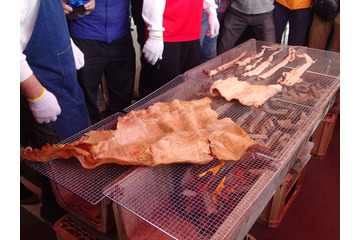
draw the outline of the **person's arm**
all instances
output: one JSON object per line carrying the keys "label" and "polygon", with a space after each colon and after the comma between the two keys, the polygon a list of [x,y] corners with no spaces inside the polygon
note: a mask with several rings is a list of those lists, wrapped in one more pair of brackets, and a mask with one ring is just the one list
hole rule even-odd
{"label": "person's arm", "polygon": [[20,92],[28,99],[35,99],[37,98],[42,94],[43,90],[44,87],[42,85],[37,79],[34,74],[30,74],[32,75],[27,79],[21,82],[20,83]]}
{"label": "person's arm", "polygon": [[216,13],[217,6],[214,0],[204,0],[203,7],[204,7],[204,11],[207,13],[208,19],[208,23],[210,28],[207,31],[206,29],[205,35],[211,38],[216,37],[214,36],[218,35],[220,26],[217,16],[217,11]]}
{"label": "person's arm", "polygon": [[35,119],[39,123],[47,123],[51,121],[55,121],[57,119],[57,115],[61,114],[61,109],[55,96],[51,92],[47,91],[37,79],[29,65],[23,52],[26,47],[32,33],[34,25],[37,15],[40,1],[22,1],[20,9],[20,79],[20,90],[21,94],[25,96],[29,103],[29,107]]}
{"label": "person's arm", "polygon": [[164,14],[166,0],[144,0],[143,3],[142,15],[145,23],[147,27],[148,34],[148,38],[145,43],[142,51],[146,60],[151,64],[154,65],[157,61],[162,59],[162,55],[164,47],[163,38],[163,31],[165,30],[163,27],[163,12]]}
{"label": "person's arm", "polygon": [[37,79],[33,73],[28,79],[20,83],[20,90],[22,94],[26,97],[29,103],[29,107],[36,121],[40,124],[44,123],[48,123],[51,121],[56,121],[57,117],[61,112],[61,109],[55,96],[50,92],[45,89]]}
{"label": "person's arm", "polygon": [[33,73],[26,60],[26,56],[20,51],[20,91],[27,99],[29,103],[29,107],[35,119],[39,124],[44,123],[48,123],[51,121],[56,121],[57,117],[61,112],[61,109],[55,96],[50,92],[46,90]]}
{"label": "person's arm", "polygon": [[143,4],[142,15],[145,23],[146,23],[148,32],[149,31],[157,31],[162,33],[165,29],[163,27],[163,15],[164,13],[166,0],[143,0]]}

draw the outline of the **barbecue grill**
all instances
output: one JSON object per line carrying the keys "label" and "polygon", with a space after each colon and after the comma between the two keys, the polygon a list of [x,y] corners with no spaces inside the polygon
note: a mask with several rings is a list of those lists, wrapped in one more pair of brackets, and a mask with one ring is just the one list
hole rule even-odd
{"label": "barbecue grill", "polygon": [[[315,61],[302,76],[303,82],[290,87],[284,87],[282,91],[257,108],[242,105],[236,101],[228,102],[221,97],[213,97],[209,92],[210,86],[217,80],[233,76],[256,85],[266,85],[275,84],[283,72],[287,72],[304,63],[305,59],[299,58],[280,69],[267,79],[260,81],[254,77],[242,77],[243,68],[234,65],[210,78],[201,70],[209,70],[230,61],[246,51],[245,57],[250,56],[260,51],[261,46],[270,46],[273,44],[252,39],[217,57],[186,72],[146,97],[125,109],[125,112],[143,109],[157,102],[169,102],[173,99],[186,100],[194,100],[208,97],[212,100],[211,107],[219,114],[219,118],[229,117],[247,132],[250,136],[264,146],[258,152],[245,154],[238,162],[223,162],[217,159],[206,165],[182,164],[175,164],[152,167],[139,167],[119,166],[114,164],[104,165],[92,170],[83,169],[76,159],[56,160],[46,163],[25,162],[29,165],[55,182],[94,205],[106,197],[110,199],[171,238],[178,239],[241,239],[247,233],[294,163],[298,155],[318,125],[332,105],[340,85],[340,55],[336,53],[295,46],[297,54],[306,53]],[[78,139],[86,132],[91,130],[114,129],[116,125],[116,119],[124,114],[118,113],[63,141],[62,143],[70,143]],[[289,46],[283,46],[282,51],[275,56],[269,67],[274,66],[286,56]],[[264,60],[270,55],[271,51],[265,51]]]}

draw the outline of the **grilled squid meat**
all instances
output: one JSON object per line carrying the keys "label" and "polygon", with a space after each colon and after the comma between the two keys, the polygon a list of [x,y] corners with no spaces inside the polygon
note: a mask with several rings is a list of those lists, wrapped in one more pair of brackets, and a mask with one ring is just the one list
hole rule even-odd
{"label": "grilled squid meat", "polygon": [[291,86],[297,83],[299,83],[303,81],[303,79],[299,77],[314,63],[318,60],[313,60],[310,56],[305,53],[301,54],[296,56],[306,59],[306,63],[300,66],[298,66],[294,69],[289,72],[286,72],[282,73],[282,77],[277,81],[279,83],[287,86]]}

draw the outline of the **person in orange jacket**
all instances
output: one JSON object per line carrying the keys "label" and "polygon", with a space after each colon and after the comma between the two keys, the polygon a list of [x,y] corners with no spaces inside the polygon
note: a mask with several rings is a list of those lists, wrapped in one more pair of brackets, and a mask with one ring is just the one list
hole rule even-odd
{"label": "person in orange jacket", "polygon": [[310,8],[312,0],[274,0],[274,19],[276,39],[276,43],[281,43],[283,33],[285,29],[287,22],[289,22],[289,26],[288,45],[294,45],[307,46],[307,39],[309,24],[311,17],[311,12]]}

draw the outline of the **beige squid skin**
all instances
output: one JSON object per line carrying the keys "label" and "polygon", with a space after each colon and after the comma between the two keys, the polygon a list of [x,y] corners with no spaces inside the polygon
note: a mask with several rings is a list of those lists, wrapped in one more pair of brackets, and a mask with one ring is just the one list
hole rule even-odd
{"label": "beige squid skin", "polygon": [[66,159],[75,156],[85,168],[91,169],[106,163],[114,163],[122,165],[132,165],[155,166],[162,164],[181,163],[187,163],[206,164],[213,160],[215,156],[219,159],[229,161],[238,161],[249,148],[260,145],[251,139],[244,130],[239,127],[229,118],[218,119],[218,115],[210,106],[211,100],[207,97],[199,100],[189,101],[182,101],[175,99],[169,103],[158,102],[146,109],[131,112],[123,117],[118,117],[117,130],[107,130],[91,131],[85,134],[77,141],[70,144],[46,145],[39,149],[25,148],[22,152],[22,158],[31,161],[46,162],[58,158]]}
{"label": "beige squid skin", "polygon": [[278,93],[282,91],[282,86],[279,84],[263,86],[253,85],[249,83],[244,81],[240,81],[235,77],[230,77],[224,80],[221,79],[214,82],[210,89],[210,93],[214,96],[218,96],[220,95],[224,97],[228,101],[234,99],[238,100],[241,104],[249,106],[259,107],[267,101],[270,98]]}

